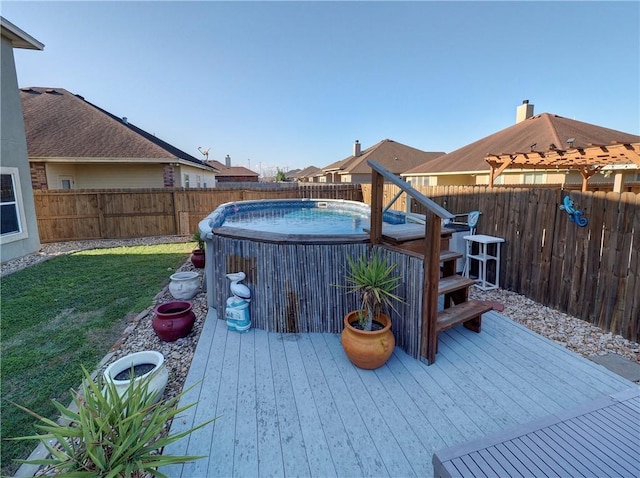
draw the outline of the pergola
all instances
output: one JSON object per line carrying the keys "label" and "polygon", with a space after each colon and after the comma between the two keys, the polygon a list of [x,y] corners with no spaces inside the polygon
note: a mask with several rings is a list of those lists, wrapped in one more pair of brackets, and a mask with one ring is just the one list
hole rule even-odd
{"label": "pergola", "polygon": [[[640,169],[640,143],[613,143],[609,145],[596,145],[590,144],[584,148],[574,148],[566,150],[553,149],[546,152],[539,151],[521,152],[506,154],[489,154],[484,158],[490,166],[489,186],[493,188],[495,179],[508,168],[535,169],[579,170],[583,178],[582,191],[586,191],[588,182],[591,177],[607,166],[626,164],[634,164]],[[622,173],[616,175],[616,186],[613,190],[621,188]]]}

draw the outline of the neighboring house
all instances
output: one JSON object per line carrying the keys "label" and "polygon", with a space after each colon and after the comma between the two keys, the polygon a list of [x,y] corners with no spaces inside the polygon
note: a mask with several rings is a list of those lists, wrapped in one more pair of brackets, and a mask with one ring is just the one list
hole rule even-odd
{"label": "neighboring house", "polygon": [[1,76],[0,111],[0,171],[1,183],[0,216],[1,228],[0,241],[1,263],[38,251],[40,247],[32,187],[30,176],[22,108],[19,96],[13,49],[17,48],[37,50],[43,50],[44,45],[4,18],[0,16],[1,48],[1,63],[0,72]]}
{"label": "neighboring house", "polygon": [[128,122],[126,117],[120,118],[92,104],[80,96],[61,88],[48,88],[30,87],[19,90],[22,102],[31,175],[34,189],[91,189],[114,188],[153,188],[174,187],[197,188],[215,187],[215,169],[181,150]]}
{"label": "neighboring house", "polygon": [[287,178],[293,181],[304,182],[313,182],[313,178],[317,176],[321,172],[320,168],[313,166],[308,166],[307,168],[294,170],[287,173]]}
{"label": "neighboring house", "polygon": [[259,174],[247,168],[240,166],[230,166],[230,158],[228,154],[225,159],[225,164],[215,160],[208,160],[204,162],[219,171],[216,176],[217,183],[242,182],[259,182]]}
{"label": "neighboring house", "polygon": [[374,160],[393,174],[399,175],[407,171],[429,162],[438,157],[442,156],[445,152],[426,152],[386,138],[373,146],[361,151],[361,145],[357,139],[353,146],[353,155],[323,168],[321,174],[315,178],[319,182],[371,183],[371,168],[367,165],[367,160]]}
{"label": "neighboring house", "polygon": [[[516,110],[516,124],[511,126],[406,172],[400,176],[414,185],[436,186],[441,185],[489,185],[490,167],[486,160],[489,155],[502,155],[516,153],[542,153],[616,143],[635,143],[640,141],[640,136],[566,118],[551,113],[533,114],[533,105],[526,100]],[[559,168],[539,169],[507,169],[495,179],[494,185],[569,184],[576,186],[582,183],[582,177],[579,171]],[[640,181],[640,170],[638,166],[627,162],[618,166],[624,171],[625,181]],[[589,183],[612,183],[611,172],[615,167],[609,165],[606,169],[590,178]]]}

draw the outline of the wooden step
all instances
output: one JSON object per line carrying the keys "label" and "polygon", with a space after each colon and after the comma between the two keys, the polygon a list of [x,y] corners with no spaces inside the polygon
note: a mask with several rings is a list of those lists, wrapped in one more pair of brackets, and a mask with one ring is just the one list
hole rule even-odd
{"label": "wooden step", "polygon": [[444,250],[440,252],[440,262],[442,262],[441,272],[441,276],[444,277],[452,276],[456,273],[457,265],[457,260],[463,257],[463,254],[455,251]]}
{"label": "wooden step", "polygon": [[471,300],[463,303],[458,304],[439,312],[437,319],[436,328],[437,332],[443,331],[463,323],[469,328],[476,332],[480,332],[482,314],[492,310],[492,306],[481,301]]}
{"label": "wooden step", "polygon": [[459,259],[463,257],[463,254],[459,252],[449,250],[445,250],[440,252],[440,261],[443,262],[455,260]]}
{"label": "wooden step", "polygon": [[440,295],[445,294],[449,294],[456,291],[460,290],[467,289],[473,285],[477,281],[467,278],[463,277],[459,275],[451,275],[451,276],[440,278],[439,282],[438,293]]}

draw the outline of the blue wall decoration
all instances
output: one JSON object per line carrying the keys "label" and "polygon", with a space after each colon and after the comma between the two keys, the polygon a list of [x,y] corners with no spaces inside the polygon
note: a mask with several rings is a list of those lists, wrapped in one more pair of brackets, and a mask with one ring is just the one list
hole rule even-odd
{"label": "blue wall decoration", "polygon": [[560,209],[566,211],[569,215],[571,222],[575,222],[578,226],[583,227],[587,226],[588,222],[587,218],[583,216],[583,211],[575,210],[574,203],[568,195],[563,198],[563,205],[560,206]]}

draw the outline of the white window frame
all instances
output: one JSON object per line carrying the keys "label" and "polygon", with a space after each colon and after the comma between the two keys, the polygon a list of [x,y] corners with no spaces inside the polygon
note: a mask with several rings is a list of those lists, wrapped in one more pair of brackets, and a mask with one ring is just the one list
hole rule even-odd
{"label": "white window frame", "polygon": [[[18,168],[12,167],[0,167],[0,174],[5,175],[10,175],[12,179],[15,199],[14,203],[17,210],[18,226],[19,230],[17,232],[13,232],[0,235],[0,244],[4,244],[27,238],[28,234],[26,219],[20,182],[19,172]],[[3,205],[9,203],[2,203]]]}
{"label": "white window frame", "polygon": [[74,188],[74,180],[73,176],[67,175],[62,175],[64,176],[59,176],[60,184],[60,188],[64,190],[65,190],[64,185],[64,181],[69,181],[70,186],[69,190],[75,189]]}

